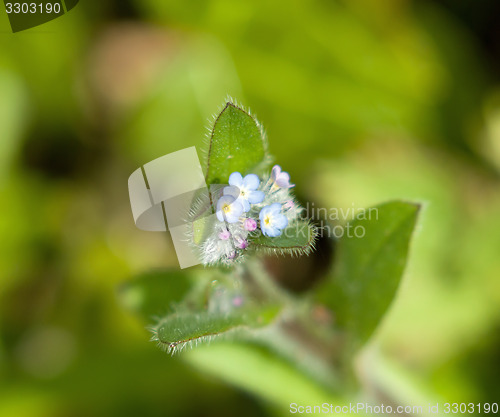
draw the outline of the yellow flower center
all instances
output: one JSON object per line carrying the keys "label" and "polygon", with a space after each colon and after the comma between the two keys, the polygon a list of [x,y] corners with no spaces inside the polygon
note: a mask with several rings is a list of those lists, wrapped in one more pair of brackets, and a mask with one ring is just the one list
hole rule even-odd
{"label": "yellow flower center", "polygon": [[226,213],[228,213],[230,210],[230,206],[229,204],[225,204],[222,206],[222,210]]}
{"label": "yellow flower center", "polygon": [[270,216],[266,216],[264,220],[265,225],[268,226],[270,224],[271,220]]}

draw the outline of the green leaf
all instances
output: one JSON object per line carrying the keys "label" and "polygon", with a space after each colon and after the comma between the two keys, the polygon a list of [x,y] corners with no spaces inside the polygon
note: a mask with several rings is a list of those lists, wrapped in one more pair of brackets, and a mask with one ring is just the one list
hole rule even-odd
{"label": "green leaf", "polygon": [[320,300],[333,310],[338,323],[351,333],[354,343],[358,345],[367,341],[373,333],[389,307],[398,288],[406,263],[411,238],[416,222],[420,206],[417,204],[395,201],[383,204],[366,210],[347,226],[339,243],[337,268],[333,277],[320,291],[319,296]]}
{"label": "green leaf", "polygon": [[189,292],[191,285],[191,276],[184,271],[176,270],[154,270],[143,274],[124,284],[119,289],[118,296],[123,305],[130,310],[149,320],[155,316],[159,317],[172,312],[172,308],[175,304],[180,303]]}
{"label": "green leaf", "polygon": [[267,401],[285,411],[290,410],[290,404],[342,404],[346,401],[340,398],[299,370],[292,364],[263,347],[250,344],[228,343],[221,343],[206,348],[194,349],[186,354],[184,358],[197,369],[217,377],[230,384],[234,385]]}
{"label": "green leaf", "polygon": [[17,148],[21,143],[20,137],[27,124],[27,97],[26,90],[21,77],[9,71],[2,67],[0,70],[0,91],[2,91],[0,98],[0,124],[2,127],[2,139],[0,142],[0,185],[9,178],[8,172]]}
{"label": "green leaf", "polygon": [[205,312],[198,313],[188,312],[182,312],[173,314],[164,318],[156,326],[152,328],[153,336],[152,340],[155,340],[170,353],[174,353],[186,347],[203,342],[208,342],[216,338],[230,333],[234,334],[238,330],[243,330],[261,327],[268,324],[276,317],[280,310],[272,305],[272,307],[258,308],[253,309],[245,308],[226,314],[219,312],[215,313]]}
{"label": "green leaf", "polygon": [[206,174],[206,184],[222,184],[227,183],[230,174],[236,171],[245,174],[262,169],[268,159],[267,152],[267,142],[261,126],[257,120],[245,111],[231,102],[227,102],[224,108],[216,119],[210,136]]}
{"label": "green leaf", "polygon": [[261,250],[272,253],[301,255],[308,254],[314,247],[317,234],[316,227],[305,220],[300,220],[295,222],[282,231],[281,235],[277,237],[269,237],[262,234],[251,241]]}

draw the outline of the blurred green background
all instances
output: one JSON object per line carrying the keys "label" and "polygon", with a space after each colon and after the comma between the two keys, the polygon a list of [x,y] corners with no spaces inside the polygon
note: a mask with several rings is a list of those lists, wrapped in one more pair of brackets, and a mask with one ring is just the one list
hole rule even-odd
{"label": "blurred green background", "polygon": [[271,398],[257,396],[259,381],[288,384],[267,374],[268,370],[238,362],[232,372],[253,385],[225,383],[210,372],[198,372],[189,359],[170,357],[149,342],[145,325],[129,311],[133,301],[118,297],[119,284],[148,269],[178,265],[168,236],[140,231],[134,227],[128,199],[127,178],[137,167],[162,155],[193,145],[201,147],[209,119],[228,94],[252,110],[266,127],[275,159],[290,173],[303,199],[330,207],[365,207],[394,197],[422,201],[425,206],[400,294],[366,356],[366,376],[400,388],[400,397],[419,403],[418,394],[441,402],[500,402],[500,63],[499,1],[493,0],[362,0],[290,2],[201,0],[187,2],[158,0],[116,0],[101,3],[82,0],[72,12],[42,26],[12,35],[2,5],[0,19],[0,416],[287,415],[287,410]]}

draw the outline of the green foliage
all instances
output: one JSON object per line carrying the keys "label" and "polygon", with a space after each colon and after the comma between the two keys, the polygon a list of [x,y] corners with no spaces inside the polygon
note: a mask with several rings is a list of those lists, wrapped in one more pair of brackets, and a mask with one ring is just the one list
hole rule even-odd
{"label": "green foliage", "polygon": [[224,316],[206,313],[200,314],[177,314],[165,317],[153,330],[154,335],[153,340],[157,340],[160,344],[160,346],[164,345],[169,351],[173,351],[188,344],[211,340],[214,337],[222,335],[245,324],[245,317],[241,315]]}
{"label": "green foliage", "polygon": [[153,333],[153,340],[158,341],[160,346],[165,348],[169,352],[174,353],[188,346],[196,345],[200,342],[206,342],[211,341],[218,337],[230,335],[237,336],[236,331],[240,330],[240,336],[245,330],[258,328],[270,323],[276,316],[279,311],[277,308],[260,308],[256,307],[252,309],[246,308],[236,309],[227,314],[219,313],[202,312],[198,313],[176,313],[164,318],[152,329]]}
{"label": "green foliage", "polygon": [[338,404],[341,400],[320,384],[304,376],[293,364],[278,357],[267,349],[248,344],[234,343],[230,345],[226,343],[220,343],[207,348],[203,347],[186,353],[186,360],[197,368],[248,391],[283,409],[288,409],[290,403],[316,404],[329,403]]}
{"label": "green foliage", "polygon": [[271,238],[262,234],[252,241],[258,248],[269,253],[300,255],[307,255],[314,247],[317,234],[316,228],[309,223],[309,221],[301,220],[296,222],[284,229],[281,236],[277,237]]}
{"label": "green foliage", "polygon": [[[340,241],[335,274],[318,292],[318,298],[336,315],[336,330],[342,330],[358,347],[369,339],[386,312],[396,293],[406,262],[410,240],[420,206],[402,202],[390,202],[367,210],[346,226],[344,236]],[[227,335],[242,334],[241,329],[245,328],[247,333],[273,322],[280,309],[274,309],[275,314],[264,314],[276,300],[295,308],[294,301],[268,283],[270,278],[264,274],[242,267],[246,274],[254,277],[252,282],[239,281],[242,270],[236,271],[238,279],[230,277],[217,283],[218,291],[211,288],[207,281],[205,290],[192,291],[190,297],[186,296],[187,288],[172,287],[164,302],[172,303],[172,299],[177,299],[176,310],[171,310],[152,327],[153,339],[170,352]],[[267,160],[265,140],[260,125],[251,115],[229,101],[215,120],[208,151],[207,172],[207,182],[223,183],[233,171],[248,173]],[[279,237],[268,237],[261,233],[255,237],[247,237],[257,252],[298,255],[308,254],[314,247],[317,231],[308,219],[293,220]],[[207,213],[210,202],[199,199],[195,204],[192,234],[192,242],[203,250],[212,250],[210,246],[203,246],[206,239],[210,240],[218,220],[212,216],[196,218],[196,212]],[[256,303],[252,300],[256,290],[273,295],[263,303]],[[236,294],[246,300],[244,308],[232,303]],[[215,203],[219,191],[213,191],[211,204]],[[297,314],[299,321],[308,322],[303,313]],[[176,277],[174,273],[170,278],[170,283]],[[185,300],[181,301],[183,293]]]}
{"label": "green foliage", "polygon": [[390,305],[398,288],[406,264],[411,237],[415,226],[420,205],[396,201],[386,203],[367,210],[349,224],[352,234],[359,226],[358,233],[364,230],[364,236],[360,238],[345,233],[339,244],[339,255],[334,275],[321,290],[319,296],[320,300],[334,311],[339,325],[345,329],[358,345],[367,341],[374,331]]}
{"label": "green foliage", "polygon": [[267,152],[267,142],[262,128],[256,119],[244,110],[231,102],[227,102],[221,113],[217,116],[209,139],[208,150],[208,159],[206,171],[206,178],[207,184],[226,184],[230,174],[237,171],[244,175],[262,168],[268,159]]}
{"label": "green foliage", "polygon": [[24,87],[18,78],[13,74],[0,67],[0,89],[2,92],[0,99],[0,123],[2,127],[2,139],[0,142],[0,186],[5,178],[7,169],[10,167],[12,155],[15,152],[19,137],[24,127],[23,116],[26,112],[26,100]]}
{"label": "green foliage", "polygon": [[[220,280],[220,270],[197,268],[172,280],[177,261],[166,236],[133,230],[123,180],[139,166],[159,156],[190,146],[200,147],[205,120],[226,94],[241,98],[266,118],[272,154],[289,172],[303,196],[326,207],[361,207],[394,199],[429,202],[412,245],[405,289],[372,350],[367,348],[356,361],[372,401],[420,405],[448,401],[493,402],[500,391],[498,374],[500,277],[500,206],[498,128],[499,121],[498,66],[491,62],[499,45],[490,35],[495,23],[489,2],[431,2],[373,1],[303,2],[287,8],[278,2],[231,2],[227,0],[199,0],[194,8],[171,0],[131,0],[135,21],[121,24],[122,9],[98,2],[47,24],[42,31],[0,37],[0,74],[2,138],[0,142],[1,233],[0,256],[0,371],[4,382],[0,400],[0,414],[23,417],[72,415],[117,416],[197,415],[220,416],[221,404],[242,416],[289,415],[287,403],[299,400],[305,404],[348,403],[350,398],[339,394],[337,402],[309,387],[307,376],[319,372],[307,362],[299,369],[296,360],[319,350],[342,362],[341,343],[330,348],[293,327],[294,341],[301,342],[286,361],[249,343],[216,343],[194,349],[173,360],[146,343],[145,325],[156,315],[170,315],[179,304],[195,314],[213,314],[210,280]],[[278,276],[281,282],[319,279],[327,254],[321,241],[321,251],[305,259],[271,258],[226,271],[249,297],[261,296],[249,283],[257,276],[256,264]],[[317,311],[323,326],[311,319],[306,327],[318,333],[351,334],[335,320],[340,307],[332,303],[326,310],[311,303],[312,293],[293,295],[305,310]],[[144,319],[136,321],[116,301],[116,286],[136,271],[149,269],[153,265],[167,268],[153,279],[140,279],[122,287],[118,299]],[[279,347],[295,346],[288,338],[280,339],[284,326],[279,318],[263,329]],[[341,243],[335,246],[332,268],[345,261]],[[303,313],[293,304],[285,312],[290,320]],[[0,13],[0,26],[9,33],[7,13]],[[187,364],[211,377],[201,379]],[[390,357],[394,370],[382,359]],[[54,326],[63,337],[53,337]],[[183,286],[187,294],[170,286]],[[362,390],[355,399],[367,398]]]}
{"label": "green foliage", "polygon": [[[192,226],[190,238],[205,265],[226,265],[232,269],[192,270],[190,274],[177,272],[153,273],[127,284],[122,290],[122,297],[126,305],[150,320],[154,316],[156,322],[150,326],[153,340],[163,349],[171,354],[211,342],[218,342],[219,350],[204,350],[187,358],[199,367],[246,388],[281,406],[285,397],[279,386],[263,388],[259,384],[245,379],[243,383],[234,370],[240,356],[242,362],[251,361],[256,368],[271,367],[279,374],[292,380],[297,393],[303,388],[309,392],[303,399],[317,398],[318,402],[334,398],[343,390],[347,393],[352,385],[346,363],[339,363],[367,341],[383,318],[395,295],[405,267],[410,241],[420,207],[414,203],[390,202],[367,210],[346,226],[344,236],[339,242],[334,273],[311,297],[299,298],[278,287],[258,255],[307,255],[314,249],[318,230],[310,219],[300,218],[300,205],[281,206],[289,225],[276,237],[266,237],[258,226],[255,232],[243,235],[249,250],[237,252],[238,232],[244,227],[238,223],[221,223],[213,213],[224,186],[233,172],[245,174],[260,172],[270,160],[261,126],[250,114],[228,101],[215,120],[207,150],[206,177],[211,193],[194,197],[190,215]],[[288,189],[279,186],[270,177],[259,184],[264,195],[262,204],[253,206],[247,215],[258,223],[260,210],[266,205],[286,202],[293,198]],[[332,324],[318,323],[312,313],[316,307],[314,300],[320,300],[337,320]],[[226,340],[238,341],[244,350],[219,343]],[[221,231],[228,232],[229,238],[219,238]],[[255,260],[247,259],[248,254],[257,255]],[[290,401],[300,399],[290,396]]]}
{"label": "green foliage", "polygon": [[134,279],[122,285],[119,290],[119,297],[123,305],[141,316],[147,320],[172,312],[174,305],[185,298],[191,288],[190,274],[184,271],[176,270],[165,271],[163,270],[153,270],[138,276]]}

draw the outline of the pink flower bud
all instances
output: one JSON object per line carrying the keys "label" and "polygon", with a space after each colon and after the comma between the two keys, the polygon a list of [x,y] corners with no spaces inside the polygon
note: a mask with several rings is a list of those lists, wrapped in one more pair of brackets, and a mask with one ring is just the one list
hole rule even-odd
{"label": "pink flower bud", "polygon": [[248,247],[248,243],[247,240],[243,239],[238,241],[237,246],[240,249],[246,249]]}
{"label": "pink flower bud", "polygon": [[222,231],[224,232],[219,233],[219,238],[222,240],[227,240],[229,239],[231,235],[229,231],[227,230]]}
{"label": "pink flower bud", "polygon": [[257,227],[257,222],[252,218],[246,218],[244,222],[244,226],[245,230],[250,231],[250,232],[255,230]]}

